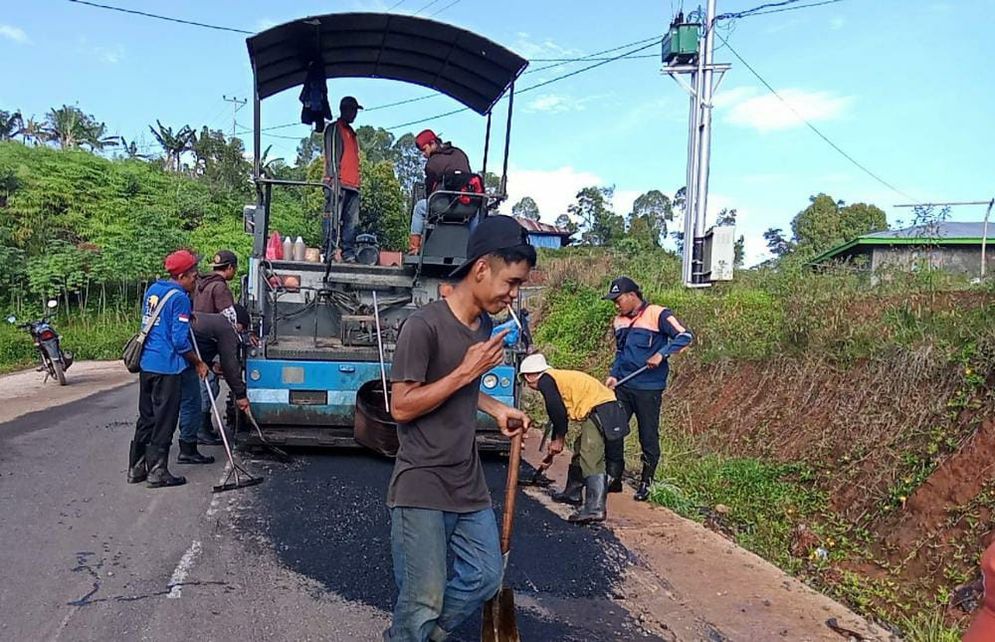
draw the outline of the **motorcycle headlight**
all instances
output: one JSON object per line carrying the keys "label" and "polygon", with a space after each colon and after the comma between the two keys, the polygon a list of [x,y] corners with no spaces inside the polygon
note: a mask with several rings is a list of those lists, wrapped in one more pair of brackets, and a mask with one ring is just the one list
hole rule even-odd
{"label": "motorcycle headlight", "polygon": [[488,374],[483,377],[482,382],[484,388],[488,389],[492,389],[496,387],[498,383],[498,377],[494,374]]}

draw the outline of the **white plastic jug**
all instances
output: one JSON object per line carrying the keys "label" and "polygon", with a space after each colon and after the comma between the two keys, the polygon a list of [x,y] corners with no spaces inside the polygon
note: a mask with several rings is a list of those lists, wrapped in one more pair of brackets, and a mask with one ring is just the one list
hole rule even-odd
{"label": "white plastic jug", "polygon": [[293,243],[290,237],[286,236],[283,241],[283,259],[287,261],[295,260],[295,257],[293,255]]}
{"label": "white plastic jug", "polygon": [[306,246],[301,236],[298,236],[294,242],[293,247],[293,261],[304,261],[306,253]]}

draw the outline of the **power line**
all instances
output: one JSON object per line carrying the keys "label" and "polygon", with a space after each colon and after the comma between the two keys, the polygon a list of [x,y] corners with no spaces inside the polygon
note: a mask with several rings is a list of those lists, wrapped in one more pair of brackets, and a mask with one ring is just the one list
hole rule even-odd
{"label": "power line", "polygon": [[429,2],[419,9],[412,14],[412,15],[416,16],[423,11],[439,2],[439,0],[430,0]]}
{"label": "power line", "polygon": [[440,9],[427,16],[428,18],[432,18],[453,6],[459,3],[462,0],[454,0]]}
{"label": "power line", "polygon": [[235,28],[204,23],[186,20],[119,7],[91,2],[87,0],[68,0],[69,2],[102,9],[141,16],[160,20],[175,23],[222,31],[253,35],[253,32]]}
{"label": "power line", "polygon": [[[603,60],[596,63],[554,78],[549,80],[537,83],[516,91],[516,94],[522,94],[558,82],[631,55],[657,45],[657,38],[653,37],[655,41],[638,48],[608,59]],[[391,127],[385,127],[388,131],[426,122],[470,110],[466,107],[463,108],[457,109],[432,116],[402,123]]]}
{"label": "power line", "polygon": [[894,192],[912,201],[919,200],[903,192],[858,161],[831,140],[810,122],[806,119],[767,82],[723,37],[716,32],[716,36],[724,43],[729,50],[759,81],[812,131],[841,155],[873,179]]}
{"label": "power line", "polygon": [[715,17],[715,21],[763,15],[808,8],[837,3],[844,0],[824,0],[800,6],[796,4],[808,0],[785,0],[781,2],[766,3],[753,8],[737,12],[732,12],[721,14]]}
{"label": "power line", "polygon": [[396,3],[387,9],[388,12],[392,11],[405,2],[407,0],[398,0]]}

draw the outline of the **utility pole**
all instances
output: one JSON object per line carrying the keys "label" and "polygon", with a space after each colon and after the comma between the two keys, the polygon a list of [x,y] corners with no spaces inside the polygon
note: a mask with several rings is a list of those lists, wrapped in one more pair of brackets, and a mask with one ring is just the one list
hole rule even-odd
{"label": "utility pole", "polygon": [[223,94],[223,100],[226,102],[233,103],[232,138],[236,137],[236,119],[238,111],[247,104],[247,99],[240,99],[236,97],[229,97]]}
{"label": "utility pole", "polygon": [[[670,76],[689,93],[688,155],[684,207],[684,246],[682,272],[684,284],[689,287],[707,287],[703,272],[703,250],[707,210],[712,114],[712,98],[730,64],[714,64],[714,31],[716,11],[716,0],[707,0],[703,23],[684,21],[683,15],[678,15],[663,42],[664,73]],[[682,80],[684,75],[689,76],[689,83]]]}

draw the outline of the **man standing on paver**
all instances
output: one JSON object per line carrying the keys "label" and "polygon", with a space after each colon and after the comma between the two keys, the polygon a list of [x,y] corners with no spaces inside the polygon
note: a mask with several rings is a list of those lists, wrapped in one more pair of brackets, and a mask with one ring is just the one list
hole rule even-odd
{"label": "man standing on paver", "polygon": [[[391,624],[383,639],[395,642],[442,640],[500,589],[503,571],[497,526],[475,441],[477,409],[494,417],[502,433],[510,437],[529,426],[527,415],[480,392],[480,376],[504,361],[504,331],[491,336],[492,324],[489,315],[503,311],[515,300],[519,288],[527,279],[537,257],[522,227],[508,216],[495,216],[482,221],[467,242],[467,260],[451,274],[460,279],[446,297],[421,307],[404,322],[391,367],[393,417],[398,423],[399,448],[386,502],[391,510],[391,539],[395,578],[399,593]],[[453,577],[447,581],[447,555],[454,555]],[[509,426],[519,421],[525,428]]]}
{"label": "man standing on paver", "polygon": [[[614,390],[629,419],[635,414],[637,420],[642,456],[642,468],[639,486],[633,497],[638,501],[647,501],[660,456],[659,427],[662,393],[666,387],[669,371],[667,358],[686,349],[694,338],[667,308],[649,303],[644,299],[638,284],[625,275],[613,280],[604,299],[613,301],[618,312],[612,324],[616,345],[616,357],[605,385]],[[646,370],[617,387],[617,382],[646,366]]]}
{"label": "man standing on paver", "polygon": [[131,443],[127,481],[131,484],[147,480],[148,487],[155,488],[181,485],[186,482],[184,477],[171,475],[167,465],[172,436],[177,424],[181,397],[180,378],[183,371],[192,367],[202,380],[207,375],[208,367],[196,354],[190,340],[191,301],[188,295],[193,291],[197,281],[197,257],[185,250],[179,250],[166,257],[164,265],[171,278],[155,282],[146,290],[143,300],[143,327],[159,304],[163,307],[147,335],[141,357],[139,412],[134,439]]}
{"label": "man standing on paver", "polygon": [[[337,247],[334,251],[334,261],[355,262],[355,236],[359,224],[361,171],[358,139],[352,125],[362,107],[354,96],[344,96],[340,102],[340,117],[325,128],[324,142],[325,181],[333,189],[339,190],[337,199],[332,198],[331,192],[326,192],[325,208],[327,225],[325,230],[326,238],[336,221],[340,222]],[[331,212],[334,202],[338,203],[338,212]]]}

